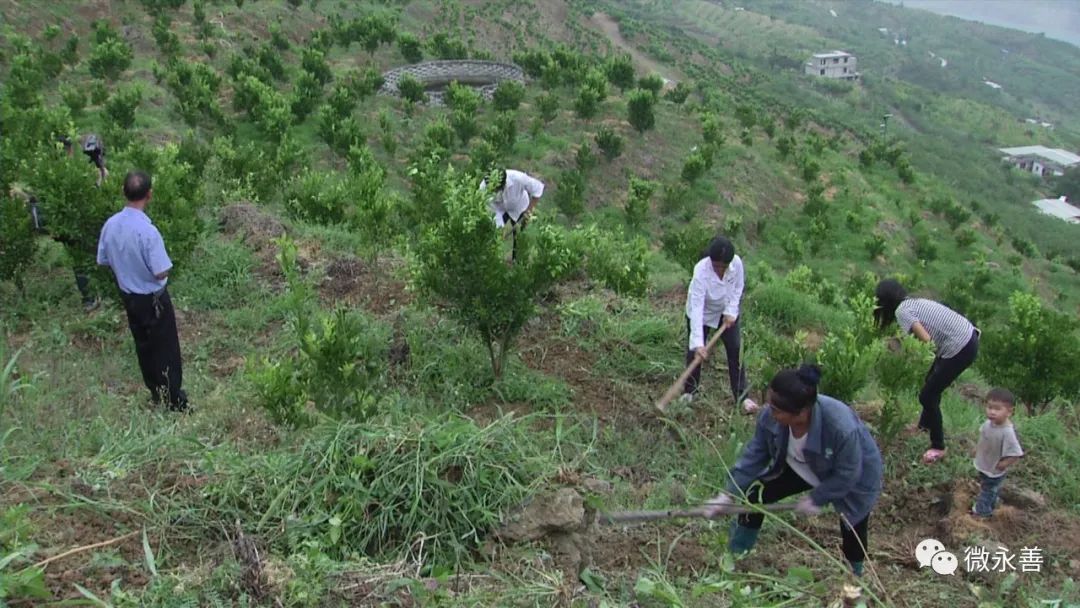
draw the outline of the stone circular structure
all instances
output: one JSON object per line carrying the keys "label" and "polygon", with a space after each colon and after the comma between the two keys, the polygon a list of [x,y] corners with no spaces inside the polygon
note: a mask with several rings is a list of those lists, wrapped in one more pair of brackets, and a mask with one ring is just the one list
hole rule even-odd
{"label": "stone circular structure", "polygon": [[515,80],[524,84],[524,72],[518,65],[490,61],[468,60],[443,60],[425,62],[399,67],[383,74],[384,82],[378,93],[397,96],[399,80],[407,74],[415,78],[424,85],[430,103],[441,105],[446,88],[454,81],[478,89],[485,99],[490,99],[499,83],[508,80]]}

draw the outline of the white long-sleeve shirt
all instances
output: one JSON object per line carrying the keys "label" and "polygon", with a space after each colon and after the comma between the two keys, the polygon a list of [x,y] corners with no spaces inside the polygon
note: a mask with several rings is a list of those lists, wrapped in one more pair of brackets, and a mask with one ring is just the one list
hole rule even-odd
{"label": "white long-sleeve shirt", "polygon": [[[528,208],[531,198],[539,199],[543,194],[545,184],[523,172],[509,169],[506,172],[506,182],[502,191],[495,194],[489,205],[490,209],[494,215],[494,220],[497,227],[502,228],[505,223],[503,215],[508,215],[516,223]],[[486,183],[482,183],[480,187],[485,187]]]}
{"label": "white long-sleeve shirt", "polygon": [[694,350],[704,346],[703,326],[718,328],[723,314],[738,318],[744,286],[744,268],[740,257],[736,254],[728,267],[722,280],[715,272],[710,257],[704,257],[695,265],[687,296],[686,314],[690,321],[689,349]]}

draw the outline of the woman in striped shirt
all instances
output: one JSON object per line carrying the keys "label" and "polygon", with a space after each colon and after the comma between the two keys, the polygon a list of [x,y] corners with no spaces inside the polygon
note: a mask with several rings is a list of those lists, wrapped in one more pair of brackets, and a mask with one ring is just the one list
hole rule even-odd
{"label": "woman in striped shirt", "polygon": [[909,298],[906,291],[897,280],[888,279],[880,281],[876,289],[877,307],[874,315],[882,329],[895,321],[906,333],[913,333],[920,341],[934,343],[936,355],[919,394],[922,412],[914,431],[929,430],[931,446],[924,454],[923,461],[928,464],[938,461],[945,455],[943,423],[940,405],[943,392],[968,368],[973,364],[978,354],[979,330],[966,318],[942,304],[928,299]]}

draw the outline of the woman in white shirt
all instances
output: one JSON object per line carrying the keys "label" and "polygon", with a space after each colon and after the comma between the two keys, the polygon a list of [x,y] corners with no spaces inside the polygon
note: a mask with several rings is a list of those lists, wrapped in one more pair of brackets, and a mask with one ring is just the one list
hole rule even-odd
{"label": "woman in white shirt", "polygon": [[760,408],[752,399],[745,398],[748,386],[745,369],[740,364],[741,340],[739,322],[740,305],[744,287],[744,270],[741,258],[735,254],[734,246],[726,237],[718,236],[710,243],[705,256],[695,265],[687,296],[686,311],[689,341],[685,364],[689,365],[699,356],[703,361],[691,374],[684,387],[683,402],[691,402],[698,389],[702,367],[709,354],[705,348],[705,344],[712,330],[722,331],[721,340],[725,346],[731,391],[737,404],[741,398],[745,412],[754,413]]}

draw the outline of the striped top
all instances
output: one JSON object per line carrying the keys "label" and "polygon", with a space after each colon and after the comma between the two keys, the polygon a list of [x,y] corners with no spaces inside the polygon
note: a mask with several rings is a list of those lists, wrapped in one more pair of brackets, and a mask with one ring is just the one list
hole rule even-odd
{"label": "striped top", "polygon": [[975,327],[968,319],[944,305],[928,299],[910,298],[901,302],[896,311],[896,320],[905,333],[911,333],[913,324],[917,321],[921,323],[935,345],[937,356],[946,359],[951,358],[958,354],[970,340]]}

